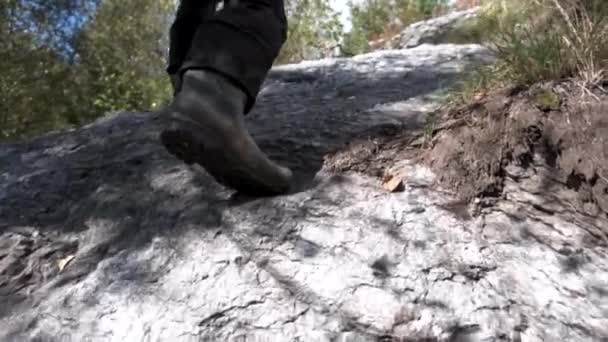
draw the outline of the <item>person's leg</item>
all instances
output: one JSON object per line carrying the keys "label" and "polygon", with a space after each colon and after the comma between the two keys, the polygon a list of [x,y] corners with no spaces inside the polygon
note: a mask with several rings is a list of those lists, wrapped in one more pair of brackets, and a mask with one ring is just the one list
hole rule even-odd
{"label": "person's leg", "polygon": [[189,69],[207,69],[222,73],[246,91],[249,99],[245,110],[246,114],[251,110],[262,84],[280,51],[286,39],[287,31],[287,23],[283,0],[228,0],[223,8],[199,27],[193,38],[191,47],[181,67],[182,72]]}
{"label": "person's leg", "polygon": [[195,34],[202,22],[212,17],[215,12],[216,7],[219,0],[181,0],[177,9],[175,18],[169,33],[169,51],[168,66],[166,70],[171,79],[175,95],[178,92],[181,82],[179,75],[179,71],[190,49]]}
{"label": "person's leg", "polygon": [[251,110],[264,80],[286,37],[286,22],[282,0],[241,0],[235,4],[226,4],[224,8],[199,26],[187,55],[179,70],[183,78],[183,83],[171,106],[169,126],[161,133],[161,140],[170,152],[187,163],[199,163],[220,183],[245,193],[258,195],[282,193],[290,189],[291,171],[273,163],[257,146],[247,131],[244,122],[244,115]]}

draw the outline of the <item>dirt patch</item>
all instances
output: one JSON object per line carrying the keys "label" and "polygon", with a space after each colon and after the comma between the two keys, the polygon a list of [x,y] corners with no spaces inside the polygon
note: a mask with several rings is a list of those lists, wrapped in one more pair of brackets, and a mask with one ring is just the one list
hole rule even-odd
{"label": "dirt patch", "polygon": [[415,159],[431,167],[442,187],[453,190],[466,202],[476,198],[501,198],[507,178],[518,183],[522,174],[542,174],[542,178],[534,191],[541,196],[543,191],[555,193],[558,187],[560,200],[566,201],[569,206],[587,215],[608,217],[608,94],[601,90],[586,91],[573,82],[539,84],[528,89],[501,89],[478,97],[474,103],[447,110],[439,114],[431,139],[422,145],[424,132],[405,132],[397,127],[382,127],[372,131],[362,133],[360,138],[325,157],[325,168],[334,172],[354,171],[377,177],[383,177],[386,170],[400,160]]}
{"label": "dirt patch", "polygon": [[415,133],[397,125],[383,125],[360,133],[351,141],[327,154],[324,158],[324,169],[334,173],[340,173],[350,171],[361,173],[374,177],[383,178],[387,168],[393,165],[396,160],[410,159],[416,157],[420,152],[414,143],[420,136]]}
{"label": "dirt patch", "polygon": [[454,123],[447,129],[441,130],[433,137],[431,146],[420,158],[433,169],[442,185],[455,190],[465,199],[502,195],[505,181],[508,177],[518,179],[513,169],[533,171],[538,169],[549,170],[543,181],[545,189],[554,188],[556,184],[576,195],[567,197],[572,206],[588,215],[608,214],[608,94],[599,90],[589,92],[570,82],[540,84],[527,90],[505,89],[482,96],[475,103],[443,113],[441,121]]}

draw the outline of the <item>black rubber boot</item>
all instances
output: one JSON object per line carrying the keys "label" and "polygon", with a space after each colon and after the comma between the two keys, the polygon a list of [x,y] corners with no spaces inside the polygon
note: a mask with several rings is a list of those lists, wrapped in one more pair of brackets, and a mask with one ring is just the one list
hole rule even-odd
{"label": "black rubber boot", "polygon": [[258,147],[246,129],[244,121],[244,112],[247,99],[246,94],[221,75],[211,71],[194,69],[188,69],[183,75],[181,89],[175,97],[166,114],[167,126],[161,133],[160,138],[162,143],[168,151],[187,164],[197,163],[207,170],[219,183],[245,194],[254,196],[280,194],[289,191],[292,175],[291,171],[272,162]]}

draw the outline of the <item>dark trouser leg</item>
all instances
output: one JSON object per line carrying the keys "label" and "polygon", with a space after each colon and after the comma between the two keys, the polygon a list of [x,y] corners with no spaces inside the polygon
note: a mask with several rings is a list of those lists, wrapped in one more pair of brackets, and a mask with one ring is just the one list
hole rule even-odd
{"label": "dark trouser leg", "polygon": [[213,16],[218,2],[218,0],[182,0],[179,4],[175,19],[170,29],[170,41],[168,67],[165,71],[171,76],[175,92],[179,91],[179,78],[178,73],[190,49],[194,37],[199,26],[206,20]]}
{"label": "dark trouser leg", "polygon": [[199,25],[183,63],[180,67],[180,72],[190,69],[207,69],[215,71],[230,79],[247,94],[247,102],[245,108],[245,114],[250,111],[265,79],[286,38],[287,28],[287,21],[285,16],[283,0],[234,0],[226,4],[223,9]]}
{"label": "dark trouser leg", "polygon": [[[178,74],[183,81],[181,89],[176,95],[166,116],[168,121],[160,136],[163,145],[175,156],[188,164],[196,163],[202,166],[220,183],[244,193],[255,195],[284,193],[291,188],[292,171],[274,163],[260,150],[246,128],[243,115],[251,110],[264,80],[286,37],[286,24],[282,0],[239,0],[239,4],[232,4],[200,23],[193,37],[185,58],[179,63]],[[179,49],[175,49],[175,60],[180,61]],[[178,37],[180,42],[189,40],[189,37]]]}

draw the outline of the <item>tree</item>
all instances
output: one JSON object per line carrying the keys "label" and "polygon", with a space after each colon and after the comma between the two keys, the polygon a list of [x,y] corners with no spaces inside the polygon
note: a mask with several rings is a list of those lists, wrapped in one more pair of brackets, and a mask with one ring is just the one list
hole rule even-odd
{"label": "tree", "polygon": [[439,13],[442,13],[448,6],[449,0],[366,0],[357,4],[349,2],[349,6],[352,23],[352,27],[351,31],[345,34],[343,51],[345,55],[353,55],[366,52],[370,50],[369,41],[384,38],[389,38],[410,24],[417,21],[427,19]]}
{"label": "tree", "polygon": [[[171,87],[165,71],[168,44],[167,35],[175,10],[176,0],[1,0],[0,5],[0,40],[4,43],[0,53],[0,66],[3,71],[0,77],[0,140],[17,139],[88,122],[109,112],[121,110],[154,110],[171,98]],[[341,39],[342,29],[337,15],[330,7],[327,0],[287,0],[286,8],[289,21],[288,38],[276,63],[285,63],[328,56]]]}
{"label": "tree", "polygon": [[71,102],[64,96],[65,80],[70,78],[68,64],[70,58],[72,34],[78,29],[78,20],[69,18],[83,16],[93,1],[63,0],[28,1],[24,0],[5,0],[0,5],[0,39],[4,43],[0,53],[0,67],[3,71],[0,77],[0,139],[37,133],[52,129],[64,122],[70,109]]}
{"label": "tree", "polygon": [[76,43],[78,70],[86,86],[82,95],[89,98],[89,106],[92,110],[91,115],[97,116],[109,111],[124,110],[137,110],[156,109],[171,96],[170,85],[164,72],[166,62],[164,48],[161,43],[169,26],[170,14],[173,10],[173,2],[154,0],[105,0],[100,5],[92,19],[78,37]]}
{"label": "tree", "polygon": [[169,27],[174,3],[170,0],[5,0],[0,3],[0,40],[4,43],[0,53],[0,66],[3,71],[0,75],[0,139],[4,140],[30,136],[71,125],[77,125],[103,115],[108,111],[154,109],[170,97],[170,84],[164,72],[166,42],[162,42]]}
{"label": "tree", "polygon": [[342,27],[337,13],[331,9],[327,0],[288,0],[286,3],[286,12],[288,19],[288,30],[287,39],[276,61],[277,64],[296,62],[308,59],[314,59],[329,56],[333,54],[332,50],[337,47],[342,36]]}
{"label": "tree", "polygon": [[346,33],[344,38],[343,53],[348,56],[366,52],[369,50],[368,42],[375,36],[380,35],[385,29],[390,20],[394,17],[390,0],[369,0],[355,5],[351,0],[348,4],[350,12],[352,27],[350,32]]}

